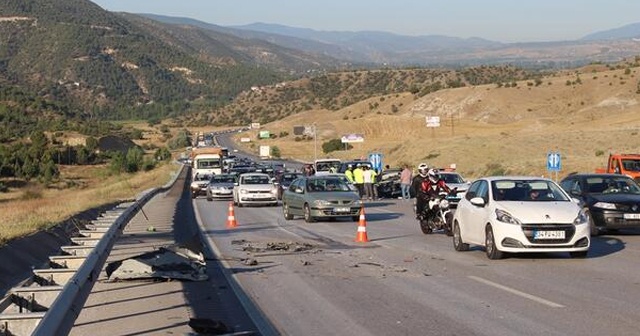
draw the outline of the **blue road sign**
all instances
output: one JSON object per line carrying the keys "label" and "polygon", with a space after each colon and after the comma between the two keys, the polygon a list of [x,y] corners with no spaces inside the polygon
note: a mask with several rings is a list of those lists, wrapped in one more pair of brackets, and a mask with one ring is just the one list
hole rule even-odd
{"label": "blue road sign", "polygon": [[547,170],[550,171],[560,171],[561,169],[561,156],[559,152],[549,152],[547,155]]}
{"label": "blue road sign", "polygon": [[372,153],[368,155],[369,162],[371,163],[373,169],[377,172],[383,171],[382,170],[382,154],[378,153]]}

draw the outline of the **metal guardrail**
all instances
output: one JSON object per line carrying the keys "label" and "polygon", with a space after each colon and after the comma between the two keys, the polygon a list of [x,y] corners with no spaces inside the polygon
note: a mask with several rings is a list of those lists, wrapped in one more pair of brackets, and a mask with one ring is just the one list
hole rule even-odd
{"label": "metal guardrail", "polygon": [[81,311],[117,239],[131,219],[139,212],[146,203],[159,193],[168,190],[177,180],[185,166],[182,166],[165,186],[148,190],[137,196],[135,202],[123,203],[96,220],[92,226],[92,230],[82,231],[83,236],[71,239],[78,245],[60,247],[68,255],[50,256],[50,264],[57,266],[49,269],[34,269],[34,276],[40,283],[40,287],[16,287],[9,291],[9,295],[0,303],[0,311],[4,311],[11,305],[17,306],[12,313],[0,313],[0,336],[13,336],[32,335],[36,336],[67,335]]}

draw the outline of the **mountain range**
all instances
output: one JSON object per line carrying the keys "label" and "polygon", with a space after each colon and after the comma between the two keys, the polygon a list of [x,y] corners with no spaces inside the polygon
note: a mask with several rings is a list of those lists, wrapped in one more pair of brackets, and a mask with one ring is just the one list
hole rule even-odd
{"label": "mountain range", "polygon": [[505,43],[479,38],[462,38],[438,35],[408,36],[378,31],[319,31],[311,29],[291,27],[277,24],[257,23],[239,26],[220,26],[188,18],[169,17],[151,14],[139,14],[152,19],[167,23],[193,26],[237,36],[242,38],[267,41],[273,44],[314,54],[327,56],[354,64],[362,65],[367,64],[378,66],[471,66],[483,64],[512,64],[527,66],[567,67],[596,62],[614,62],[640,53],[640,42],[634,39],[640,38],[640,23],[599,32],[595,32],[575,41],[562,41],[519,43]]}

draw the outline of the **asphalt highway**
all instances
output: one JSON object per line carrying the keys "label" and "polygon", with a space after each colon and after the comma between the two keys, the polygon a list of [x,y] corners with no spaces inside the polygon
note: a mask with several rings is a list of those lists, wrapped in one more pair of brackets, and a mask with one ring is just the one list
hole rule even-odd
{"label": "asphalt highway", "polygon": [[487,260],[483,250],[475,247],[466,253],[453,250],[451,238],[439,233],[424,236],[413,218],[412,203],[400,200],[369,201],[365,207],[366,228],[369,243],[354,243],[358,223],[348,219],[311,223],[299,218],[289,221],[284,220],[281,207],[234,207],[237,227],[227,228],[229,201],[208,201],[199,197],[193,204],[201,229],[244,293],[278,332],[287,335],[635,335],[640,327],[640,268],[636,266],[640,255],[640,232],[633,231],[595,237],[587,259],[572,259],[566,254],[534,254],[512,255],[503,260]]}

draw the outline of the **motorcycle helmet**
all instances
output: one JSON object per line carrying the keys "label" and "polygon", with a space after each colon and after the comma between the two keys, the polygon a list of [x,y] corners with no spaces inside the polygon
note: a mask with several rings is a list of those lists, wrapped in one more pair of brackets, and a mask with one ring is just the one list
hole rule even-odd
{"label": "motorcycle helmet", "polygon": [[425,163],[420,163],[418,167],[418,172],[422,177],[426,177],[428,173],[429,169],[428,165]]}
{"label": "motorcycle helmet", "polygon": [[438,171],[435,169],[430,169],[428,172],[428,176],[430,181],[433,183],[437,183],[440,178]]}

